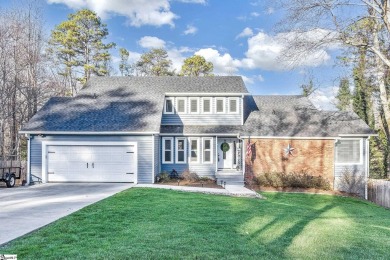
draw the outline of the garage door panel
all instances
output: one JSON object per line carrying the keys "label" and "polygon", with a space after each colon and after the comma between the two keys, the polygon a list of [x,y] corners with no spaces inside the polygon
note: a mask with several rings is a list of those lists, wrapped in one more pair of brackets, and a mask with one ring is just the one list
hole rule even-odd
{"label": "garage door panel", "polygon": [[136,159],[134,146],[71,146],[60,145],[56,146],[48,146],[48,181],[55,182],[136,182]]}

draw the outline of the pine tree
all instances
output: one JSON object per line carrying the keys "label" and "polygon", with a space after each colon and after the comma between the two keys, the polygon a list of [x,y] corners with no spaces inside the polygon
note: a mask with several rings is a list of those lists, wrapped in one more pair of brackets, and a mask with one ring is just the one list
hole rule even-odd
{"label": "pine tree", "polygon": [[188,58],[184,60],[184,64],[182,66],[180,75],[185,76],[209,76],[213,75],[212,73],[213,69],[213,65],[211,62],[207,62],[204,57],[203,57],[199,55],[195,55],[193,56]]}
{"label": "pine tree", "polygon": [[352,97],[349,84],[349,80],[347,78],[343,78],[340,80],[339,89],[337,95],[336,94],[337,103],[336,107],[340,110],[344,111],[349,110],[351,110],[351,103]]}
{"label": "pine tree", "polygon": [[[49,52],[55,56],[63,68],[60,74],[69,79],[72,83],[72,94],[78,91],[74,82],[75,78],[79,83],[84,84],[88,81],[92,74],[100,76],[108,75],[109,71],[109,64],[110,58],[109,50],[116,45],[113,43],[102,43],[108,34],[108,30],[105,24],[103,24],[97,14],[87,9],[83,9],[68,16],[68,20],[61,23],[55,27],[51,34]],[[77,71],[82,70],[81,76]]]}
{"label": "pine tree", "polygon": [[158,48],[156,49],[151,49],[149,52],[142,54],[140,60],[136,62],[135,66],[136,72],[138,76],[171,76],[175,75],[175,71],[171,69],[172,61],[168,57],[167,51],[162,48]]}

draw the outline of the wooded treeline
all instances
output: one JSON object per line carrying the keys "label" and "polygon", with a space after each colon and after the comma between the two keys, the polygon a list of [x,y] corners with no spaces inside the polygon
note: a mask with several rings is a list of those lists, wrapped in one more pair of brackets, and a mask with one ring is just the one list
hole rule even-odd
{"label": "wooded treeline", "polygon": [[390,139],[390,43],[390,0],[384,0],[290,0],[276,0],[279,5],[285,12],[285,16],[279,27],[286,34],[286,42],[289,47],[285,54],[286,58],[295,63],[309,54],[319,54],[324,53],[324,49],[336,48],[345,52],[339,56],[340,65],[351,69],[351,73],[340,80],[340,86],[337,98],[338,108],[342,110],[354,110],[365,122],[379,133],[379,137],[372,137],[370,144],[370,176],[377,178],[383,178],[388,176],[390,161],[389,147]]}
{"label": "wooded treeline", "polygon": [[[106,42],[106,38],[109,33],[106,26],[94,12],[84,9],[69,15],[68,19],[53,28],[49,34],[45,33],[47,29],[43,23],[38,1],[23,1],[23,4],[5,9],[0,9],[0,161],[15,160],[24,160],[26,156],[26,138],[18,133],[23,124],[27,122],[50,97],[57,96],[74,96],[92,76],[107,76],[113,74],[114,69],[111,60],[111,52],[115,51],[115,43]],[[203,76],[212,75],[213,65],[202,57],[196,55],[185,60],[181,71],[177,72],[172,69],[172,63],[164,49],[152,49],[148,52],[143,54],[139,60],[133,64],[128,63],[129,51],[120,47],[119,54],[122,59],[117,69],[124,76],[145,76],[182,75]]]}

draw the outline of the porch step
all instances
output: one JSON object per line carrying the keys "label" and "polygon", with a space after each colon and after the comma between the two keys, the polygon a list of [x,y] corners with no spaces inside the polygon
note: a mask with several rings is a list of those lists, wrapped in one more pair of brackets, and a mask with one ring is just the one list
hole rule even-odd
{"label": "porch step", "polygon": [[220,184],[221,184],[221,180],[225,185],[226,182],[226,185],[231,185],[243,187],[245,184],[244,179],[244,175],[243,177],[242,173],[232,172],[227,173],[223,172],[225,173],[216,173],[217,183]]}

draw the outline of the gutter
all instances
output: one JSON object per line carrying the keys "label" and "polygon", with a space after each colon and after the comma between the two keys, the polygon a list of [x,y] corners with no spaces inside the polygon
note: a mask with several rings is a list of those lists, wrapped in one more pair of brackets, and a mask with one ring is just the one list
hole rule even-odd
{"label": "gutter", "polygon": [[146,135],[159,134],[159,132],[123,132],[103,131],[96,132],[92,131],[19,131],[19,134],[43,135]]}

